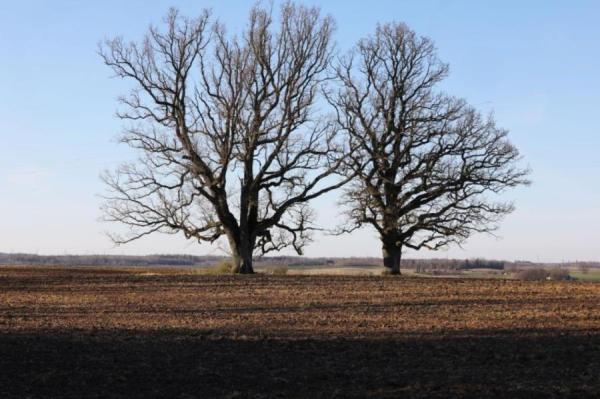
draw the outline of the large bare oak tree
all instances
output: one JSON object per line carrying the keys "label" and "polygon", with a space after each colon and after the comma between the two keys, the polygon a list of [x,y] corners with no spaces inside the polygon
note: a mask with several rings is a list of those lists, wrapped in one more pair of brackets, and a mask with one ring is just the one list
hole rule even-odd
{"label": "large bare oak tree", "polygon": [[374,35],[361,40],[350,54],[342,58],[336,73],[342,88],[328,95],[329,102],[336,108],[338,127],[346,133],[353,152],[348,158],[347,167],[358,176],[347,190],[343,202],[347,207],[349,223],[344,230],[352,230],[367,224],[376,228],[382,241],[384,264],[393,273],[400,273],[402,249],[441,248],[451,243],[461,243],[474,232],[492,232],[502,217],[513,210],[513,204],[498,201],[495,196],[508,188],[525,184],[528,171],[518,166],[519,152],[507,139],[507,131],[497,127],[492,117],[485,118],[465,101],[436,91],[435,86],[446,77],[449,67],[438,59],[434,45],[428,38],[419,37],[405,25],[396,23],[379,26]]}
{"label": "large bare oak tree", "polygon": [[252,256],[292,246],[300,255],[314,228],[309,201],[344,184],[348,178],[333,178],[334,172],[341,170],[341,149],[331,125],[314,109],[331,60],[331,37],[334,24],[330,17],[322,17],[317,9],[285,3],[276,22],[268,10],[258,7],[252,8],[247,27],[239,36],[228,34],[221,23],[211,23],[208,11],[195,19],[186,19],[173,10],[167,15],[165,31],[152,26],[141,43],[127,43],[119,38],[107,41],[99,50],[104,61],[118,76],[135,84],[130,94],[122,98],[119,117],[129,122],[121,140],[141,154],[139,162],[124,165],[104,178],[110,189],[103,207],[108,220],[121,222],[130,227],[128,235],[114,237],[115,242],[124,243],[155,232],[182,233],[189,239],[212,242],[227,237],[237,271],[252,274]]}

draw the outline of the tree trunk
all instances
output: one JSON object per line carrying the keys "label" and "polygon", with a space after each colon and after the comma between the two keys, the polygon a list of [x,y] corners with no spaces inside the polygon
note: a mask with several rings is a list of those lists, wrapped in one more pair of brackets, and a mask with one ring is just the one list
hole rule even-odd
{"label": "tree trunk", "polygon": [[252,261],[255,241],[251,232],[242,230],[240,240],[241,241],[240,246],[241,263],[239,273],[244,274],[252,274],[254,273]]}
{"label": "tree trunk", "polygon": [[228,236],[231,253],[234,266],[233,272],[237,274],[252,274],[254,273],[252,261],[253,247],[249,242],[246,242],[239,237],[235,237],[232,233]]}
{"label": "tree trunk", "polygon": [[385,267],[389,269],[391,274],[396,275],[402,274],[400,272],[402,246],[398,246],[393,243],[384,243],[382,247],[383,257],[383,263]]}
{"label": "tree trunk", "polygon": [[253,267],[252,252],[244,254],[236,253],[236,251],[232,251],[233,255],[232,254],[234,266],[233,272],[237,274],[253,274],[254,272]]}
{"label": "tree trunk", "polygon": [[239,270],[239,273],[244,274],[253,274],[254,272],[253,267],[252,250],[248,251],[244,250],[242,255],[241,258],[241,262]]}

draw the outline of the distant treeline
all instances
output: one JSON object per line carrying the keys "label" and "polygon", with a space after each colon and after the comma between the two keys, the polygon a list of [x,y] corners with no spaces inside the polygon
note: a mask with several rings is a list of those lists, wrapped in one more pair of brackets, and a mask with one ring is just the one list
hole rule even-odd
{"label": "distant treeline", "polygon": [[[55,265],[78,266],[146,266],[197,267],[213,266],[227,256],[205,255],[201,256],[187,255],[151,255],[139,256],[117,255],[41,255],[17,253],[0,253],[0,265]],[[498,260],[476,259],[409,259],[403,260],[403,267],[421,272],[427,271],[485,269],[506,270],[537,268],[600,268],[600,262],[539,263],[526,261],[515,261],[511,262]],[[333,258],[323,257],[274,256],[258,258],[254,261],[257,266],[319,267],[363,267],[367,266],[378,267],[382,264],[381,258],[371,257]]]}
{"label": "distant treeline", "polygon": [[[42,255],[19,253],[0,253],[0,265],[55,265],[78,266],[171,266],[175,267],[179,266],[188,267],[211,266],[226,258],[226,256],[205,255],[201,256],[187,255],[149,255],[141,256],[119,255]],[[309,266],[336,265],[334,258],[309,258],[293,256],[275,256],[271,257],[263,257],[256,260],[257,265]],[[381,264],[381,260],[373,258],[367,265]]]}
{"label": "distant treeline", "polygon": [[411,260],[404,261],[404,267],[414,269],[418,272],[441,270],[455,271],[456,270],[487,269],[504,270],[507,263],[508,262],[496,260],[476,259],[467,259],[463,260],[459,259],[415,259]]}
{"label": "distant treeline", "polygon": [[11,265],[56,265],[79,266],[187,266],[212,265],[221,258],[217,256],[168,255],[127,256],[123,255],[56,255],[10,254],[0,253],[0,264]]}

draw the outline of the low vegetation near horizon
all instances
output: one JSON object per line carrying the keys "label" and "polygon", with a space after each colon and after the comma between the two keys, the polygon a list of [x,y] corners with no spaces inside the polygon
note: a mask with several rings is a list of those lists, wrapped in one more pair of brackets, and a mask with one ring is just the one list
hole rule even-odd
{"label": "low vegetation near horizon", "polygon": [[[403,269],[404,276],[413,277],[490,279],[511,279],[525,281],[579,281],[600,282],[600,268],[592,268],[585,266],[566,266],[541,267],[537,266],[523,267],[517,267],[513,264],[508,266],[505,262],[475,259],[462,261],[442,261],[438,263],[425,261],[412,260],[412,268]],[[322,263],[311,263],[291,265],[267,263],[256,268],[257,273],[276,275],[310,275],[369,276],[383,276],[391,274],[386,268],[372,264],[364,264],[360,262],[345,261],[335,262],[326,261]],[[192,269],[194,274],[219,275],[235,274],[235,268],[231,260],[224,258],[212,266]]]}
{"label": "low vegetation near horizon", "polygon": [[[489,278],[532,280],[571,280],[600,281],[600,262],[539,263],[527,261],[507,261],[477,258],[469,259],[449,259],[445,258],[409,259],[403,261],[402,273],[407,276],[432,277]],[[229,274],[234,271],[230,259],[224,256],[207,255],[203,256],[187,255],[157,255],[134,256],[112,255],[41,255],[21,253],[9,254],[0,252],[0,266],[55,266],[76,267],[165,268],[175,268],[190,269],[199,274]],[[345,258],[282,256],[272,256],[255,259],[256,271],[260,273],[275,274],[342,275],[377,275],[386,274],[386,269],[381,266],[381,259],[373,257],[349,257]]]}
{"label": "low vegetation near horizon", "polygon": [[135,398],[184,397],[244,398],[249,397],[399,397],[414,398],[487,397],[526,398],[593,397],[600,389],[597,371],[600,367],[600,284],[555,281],[535,282],[495,279],[366,277],[356,276],[198,275],[187,269],[129,268],[4,267],[0,267],[0,396],[4,398],[78,397],[97,398],[105,396]]}

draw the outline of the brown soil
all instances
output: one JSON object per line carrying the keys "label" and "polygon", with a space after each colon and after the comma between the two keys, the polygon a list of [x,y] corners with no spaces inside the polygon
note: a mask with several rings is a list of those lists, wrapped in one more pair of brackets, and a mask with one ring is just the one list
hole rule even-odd
{"label": "brown soil", "polygon": [[364,397],[405,398],[489,397],[528,398],[598,397],[600,390],[600,284],[568,282],[526,282],[495,280],[335,276],[204,276],[176,270],[105,269],[46,267],[0,267],[0,398],[332,398]]}

